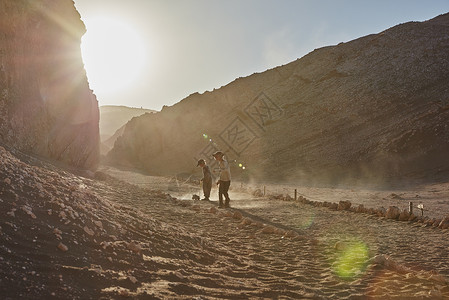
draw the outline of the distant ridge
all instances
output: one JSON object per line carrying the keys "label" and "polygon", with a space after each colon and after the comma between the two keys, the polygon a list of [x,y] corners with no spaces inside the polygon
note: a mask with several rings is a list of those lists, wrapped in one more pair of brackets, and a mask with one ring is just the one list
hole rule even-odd
{"label": "distant ridge", "polygon": [[114,143],[118,136],[120,136],[124,129],[124,125],[130,120],[134,117],[142,115],[146,113],[153,113],[157,111],[153,110],[140,108],[121,106],[105,105],[107,106],[100,106],[100,120],[99,124],[101,141],[101,153],[105,154],[113,147]]}
{"label": "distant ridge", "polygon": [[284,180],[333,183],[361,178],[372,181],[385,182],[406,177],[431,178],[436,174],[449,170],[449,49],[449,15],[445,14],[424,22],[411,22],[395,26],[380,33],[366,36],[346,43],[320,48],[291,63],[243,78],[238,79],[219,89],[201,94],[193,94],[173,106],[164,108],[161,112],[136,118],[127,124],[123,134],[108,155],[108,160],[120,164],[142,168],[153,174],[196,173],[194,160],[202,156],[212,162],[210,154],[215,148],[225,151],[232,162],[233,174],[243,179]]}
{"label": "distant ridge", "polygon": [[147,113],[153,113],[157,111],[141,108],[122,106],[104,105],[106,106],[100,106],[100,133],[103,141],[109,138],[120,128],[128,122],[131,118]]}

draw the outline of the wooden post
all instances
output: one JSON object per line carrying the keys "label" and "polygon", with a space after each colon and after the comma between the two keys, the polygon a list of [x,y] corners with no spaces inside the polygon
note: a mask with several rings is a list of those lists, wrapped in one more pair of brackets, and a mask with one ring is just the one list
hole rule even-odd
{"label": "wooden post", "polygon": [[412,214],[413,212],[413,202],[409,202],[409,213]]}
{"label": "wooden post", "polygon": [[264,185],[263,190],[263,195],[265,198],[266,192],[266,188]]}
{"label": "wooden post", "polygon": [[296,202],[297,198],[297,189],[295,189],[294,192],[294,199]]}

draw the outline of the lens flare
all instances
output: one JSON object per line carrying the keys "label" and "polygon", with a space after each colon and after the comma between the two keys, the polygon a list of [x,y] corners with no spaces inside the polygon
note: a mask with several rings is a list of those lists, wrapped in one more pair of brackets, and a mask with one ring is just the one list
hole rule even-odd
{"label": "lens flare", "polygon": [[315,219],[315,212],[311,209],[306,209],[302,206],[298,206],[297,204],[297,207],[301,207],[300,208],[302,212],[302,215],[296,219],[297,225],[302,229],[306,229],[310,228],[313,224]]}
{"label": "lens flare", "polygon": [[369,251],[367,246],[364,242],[357,240],[353,240],[355,241],[339,242],[335,245],[336,251],[336,258],[332,268],[335,274],[340,278],[347,280],[351,280],[360,275],[364,272],[367,266],[369,258]]}

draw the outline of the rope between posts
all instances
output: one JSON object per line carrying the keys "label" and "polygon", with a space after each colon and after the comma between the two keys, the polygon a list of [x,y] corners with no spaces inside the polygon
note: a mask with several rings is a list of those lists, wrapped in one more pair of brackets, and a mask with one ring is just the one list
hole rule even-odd
{"label": "rope between posts", "polygon": [[[305,198],[310,200],[322,202],[324,200],[320,199],[314,198],[298,192],[296,188],[297,194],[297,196],[301,196]],[[267,195],[267,190],[265,186],[264,185],[263,191],[264,189],[264,197],[268,196]],[[287,188],[283,188],[281,189],[289,191],[289,189]],[[286,194],[290,195],[289,194],[288,191]]]}
{"label": "rope between posts", "polygon": [[[294,189],[295,192],[296,190],[296,195],[298,198],[302,196],[308,200],[314,201],[323,202],[323,200],[308,196],[302,193],[299,193],[297,189]],[[424,209],[424,208],[423,204],[419,204],[416,206],[409,206],[409,210],[412,214],[413,210],[412,207],[419,209],[421,212],[422,217],[424,215],[424,211],[429,211],[428,209]],[[264,197],[266,197],[266,188],[264,185]],[[283,188],[283,190],[287,190],[287,194],[289,195],[288,191],[290,190],[287,188]],[[333,202],[337,203],[337,201],[331,201],[329,202]],[[297,200],[296,198],[295,200]],[[410,203],[412,203],[411,201]]]}

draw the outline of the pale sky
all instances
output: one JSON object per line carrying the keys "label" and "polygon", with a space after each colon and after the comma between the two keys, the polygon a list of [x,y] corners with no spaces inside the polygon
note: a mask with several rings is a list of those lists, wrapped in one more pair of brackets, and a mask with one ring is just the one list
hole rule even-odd
{"label": "pale sky", "polygon": [[[250,0],[74,0],[88,31],[86,35],[91,34],[90,41],[113,34],[114,40],[110,50],[101,49],[101,45],[108,44],[106,40],[97,45],[83,41],[87,54],[83,53],[90,85],[96,95],[100,105],[122,105],[160,110],[163,105],[172,105],[193,93],[213,90],[229,83],[239,77],[243,77],[291,62],[318,48],[352,40],[370,34],[380,32],[400,23],[411,21],[424,21],[449,11],[449,0]],[[112,63],[110,56],[116,53]]]}

